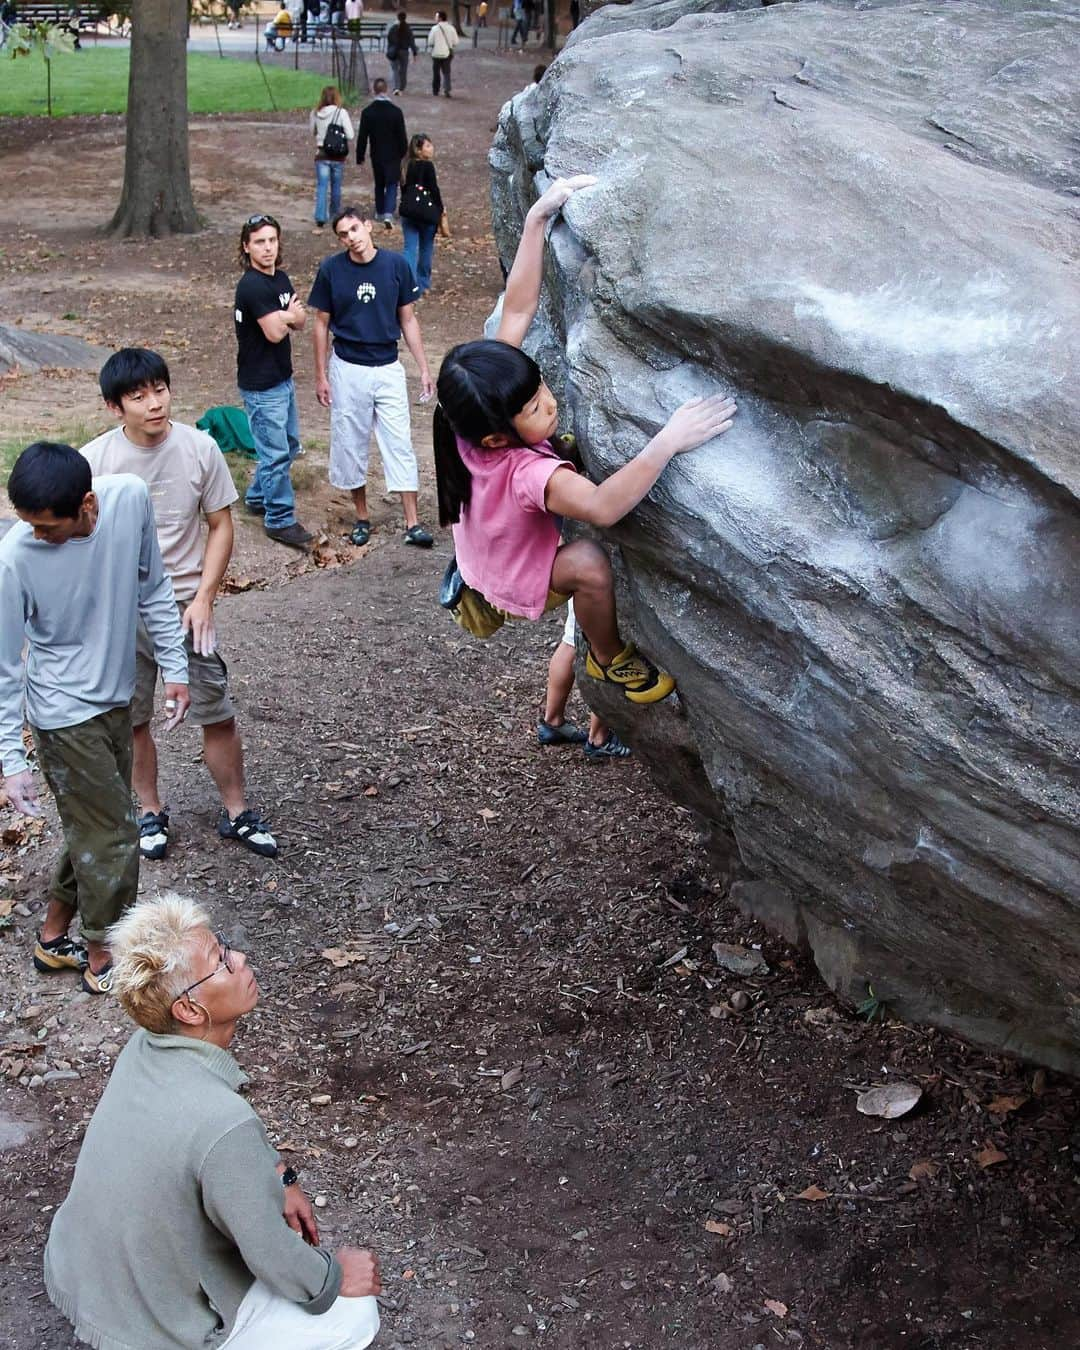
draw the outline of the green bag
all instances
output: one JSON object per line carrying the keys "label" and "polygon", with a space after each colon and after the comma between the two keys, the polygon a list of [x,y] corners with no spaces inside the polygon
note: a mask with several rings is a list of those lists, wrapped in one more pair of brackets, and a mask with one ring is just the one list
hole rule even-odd
{"label": "green bag", "polygon": [[250,458],[256,458],[256,451],[247,414],[243,409],[226,405],[219,405],[208,409],[196,423],[197,428],[211,435],[223,452],[242,454]]}

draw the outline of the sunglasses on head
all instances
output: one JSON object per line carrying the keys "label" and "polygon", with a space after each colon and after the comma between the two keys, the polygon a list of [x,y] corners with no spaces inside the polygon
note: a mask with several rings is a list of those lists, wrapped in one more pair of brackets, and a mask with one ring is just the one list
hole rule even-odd
{"label": "sunglasses on head", "polygon": [[268,225],[280,230],[278,222],[271,216],[264,214],[256,214],[249,217],[246,222],[247,226],[254,228]]}

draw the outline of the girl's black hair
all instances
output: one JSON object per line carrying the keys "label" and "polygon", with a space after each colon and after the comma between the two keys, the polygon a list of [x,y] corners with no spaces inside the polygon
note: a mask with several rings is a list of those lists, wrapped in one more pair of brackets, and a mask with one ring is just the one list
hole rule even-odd
{"label": "girl's black hair", "polygon": [[459,521],[461,510],[471,499],[471,477],[457,449],[456,436],[478,447],[489,434],[516,437],[512,422],[538,390],[543,379],[538,364],[518,348],[499,340],[480,340],[457,345],[445,355],[437,381],[438,404],[434,414],[433,439],[440,523],[444,528]]}

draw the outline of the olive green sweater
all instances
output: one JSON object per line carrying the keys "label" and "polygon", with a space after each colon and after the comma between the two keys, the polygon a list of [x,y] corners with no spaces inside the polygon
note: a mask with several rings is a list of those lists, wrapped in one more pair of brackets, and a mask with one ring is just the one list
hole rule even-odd
{"label": "olive green sweater", "polygon": [[230,1333],[239,1305],[256,1277],[278,1294],[313,1314],[324,1313],[338,1296],[341,1268],[329,1253],[309,1247],[283,1220],[283,1188],[276,1169],[279,1160],[252,1108],[236,1091],[247,1080],[229,1051],[185,1037],[138,1030],[121,1053],[85,1135],[68,1196],[55,1215],[45,1253],[45,1283],[50,1298],[73,1324],[77,1336],[98,1350],[197,1350],[218,1345]]}

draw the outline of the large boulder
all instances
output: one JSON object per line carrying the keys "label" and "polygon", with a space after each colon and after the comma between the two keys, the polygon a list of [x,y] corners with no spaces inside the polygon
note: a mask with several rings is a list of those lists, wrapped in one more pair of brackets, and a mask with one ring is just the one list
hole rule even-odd
{"label": "large boulder", "polygon": [[703,815],[741,903],[811,949],[829,983],[853,1000],[872,990],[898,1012],[1075,1072],[1080,1066],[1080,839],[1077,832],[1080,545],[1080,304],[1077,286],[1076,70],[1080,70],[1080,4],[950,0],[865,5],[789,4],[677,15],[677,0],[660,0],[596,13],[538,85],[505,107],[492,157],[494,220],[504,260],[512,256],[523,212],[549,175],[588,170],[600,185],[574,199],[551,236],[545,304],[533,337],[596,478],[622,465],[686,396],[720,390],[737,395],[741,413],[729,436],[673,463],[639,510],[612,532],[625,629],[678,677],[681,703],[638,712],[588,680],[586,691],[630,737],[668,791]]}

